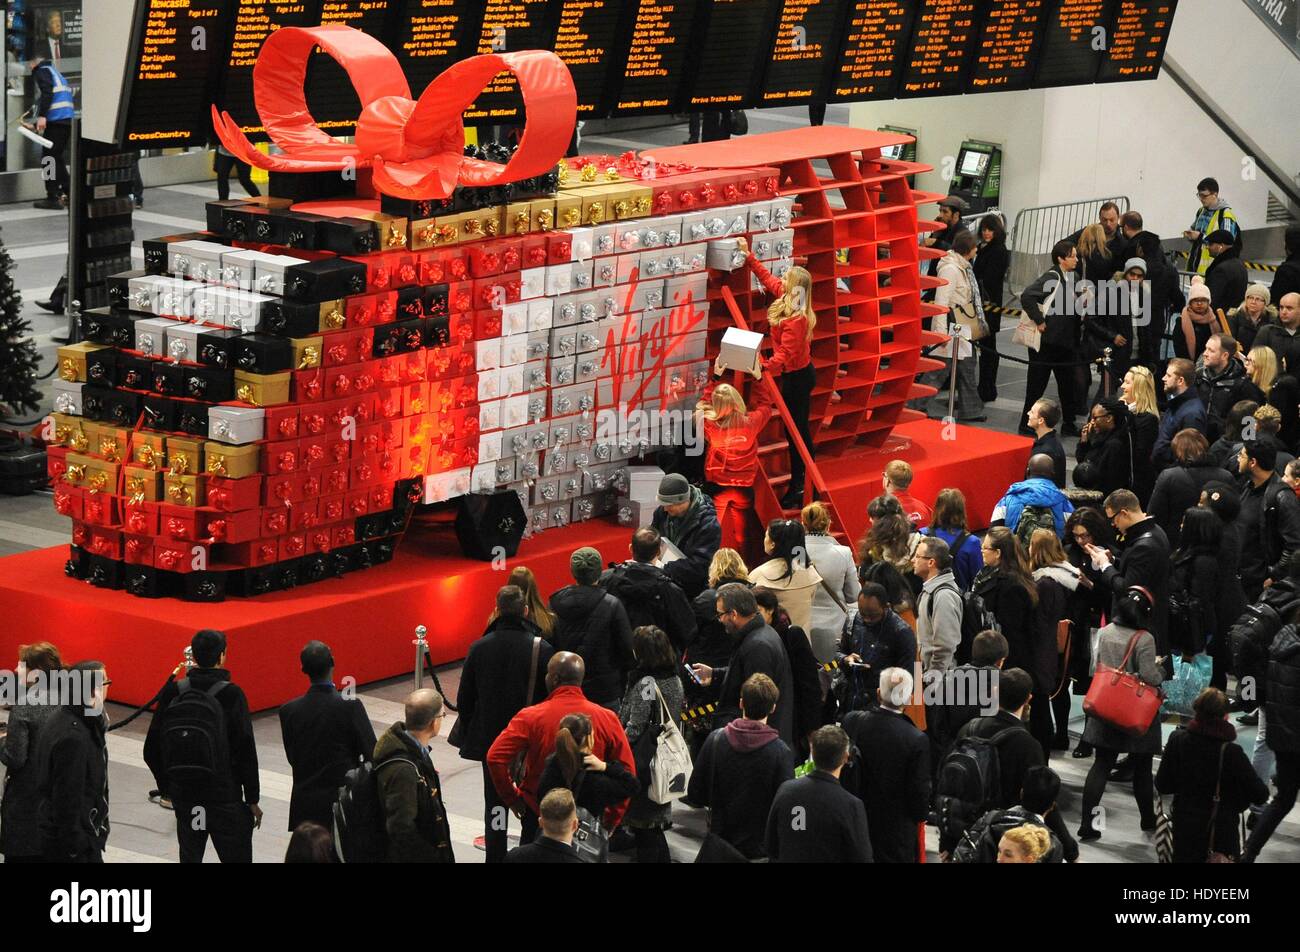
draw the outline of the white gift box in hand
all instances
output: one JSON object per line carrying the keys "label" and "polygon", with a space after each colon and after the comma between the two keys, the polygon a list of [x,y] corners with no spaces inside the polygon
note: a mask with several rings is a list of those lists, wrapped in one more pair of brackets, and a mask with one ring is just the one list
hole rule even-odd
{"label": "white gift box in hand", "polygon": [[729,327],[725,332],[720,344],[718,360],[719,365],[727,369],[738,370],[753,374],[759,366],[759,353],[764,335],[751,331],[746,331],[736,327]]}

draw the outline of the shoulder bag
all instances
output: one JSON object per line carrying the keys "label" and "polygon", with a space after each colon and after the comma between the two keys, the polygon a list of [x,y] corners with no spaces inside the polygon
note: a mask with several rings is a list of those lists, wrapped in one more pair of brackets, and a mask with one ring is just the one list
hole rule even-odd
{"label": "shoulder bag", "polygon": [[1131,638],[1119,668],[1112,668],[1099,661],[1090,687],[1082,705],[1086,713],[1127,734],[1139,736],[1149,730],[1158,713],[1162,698],[1159,688],[1145,682],[1135,674],[1127,670],[1138,640],[1146,631],[1138,630]]}
{"label": "shoulder bag", "polygon": [[1206,863],[1212,864],[1235,863],[1237,858],[1229,854],[1216,850],[1215,845],[1217,818],[1221,804],[1222,776],[1224,759],[1228,743],[1224,742],[1219,748],[1218,767],[1215,790],[1210,814]]}

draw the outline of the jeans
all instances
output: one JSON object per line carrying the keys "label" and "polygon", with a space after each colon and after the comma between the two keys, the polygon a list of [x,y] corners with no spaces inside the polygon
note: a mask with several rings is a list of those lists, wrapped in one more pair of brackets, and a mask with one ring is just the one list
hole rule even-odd
{"label": "jeans", "polygon": [[[816,373],[811,361],[805,368],[795,371],[787,371],[780,377],[782,397],[811,456],[815,456],[809,418],[812,392],[814,388]],[[803,494],[806,475],[806,470],[803,459],[791,441],[789,452],[791,481],[789,487],[790,491]]]}
{"label": "jeans", "polygon": [[[1093,761],[1084,785],[1080,833],[1093,830],[1093,818],[1103,796],[1110,774],[1121,752],[1111,749],[1096,746]],[[1153,755],[1132,753],[1127,756],[1133,767],[1133,791],[1143,826],[1153,826],[1155,819],[1152,767]]]}
{"label": "jeans", "polygon": [[1277,793],[1266,807],[1256,827],[1249,837],[1243,855],[1253,861],[1281,822],[1294,806],[1300,787],[1300,754],[1289,752],[1276,753],[1278,785]]}
{"label": "jeans", "polygon": [[241,802],[196,804],[177,801],[173,803],[177,827],[177,834],[181,863],[202,863],[209,836],[221,863],[252,863],[253,818],[249,806]]}
{"label": "jeans", "polygon": [[[957,397],[954,408],[956,420],[971,420],[984,415],[984,401],[980,398],[978,376],[978,359],[975,353],[968,357],[958,359],[956,375],[957,381]],[[946,417],[948,412],[948,397],[942,392],[931,400],[929,407],[930,414]],[[930,385],[938,385],[947,371],[935,371],[934,373],[939,379]],[[951,375],[949,380],[945,389],[951,388]]]}
{"label": "jeans", "polygon": [[1268,746],[1266,738],[1266,717],[1262,704],[1257,710],[1258,716],[1257,732],[1251,756],[1251,764],[1257,775],[1266,785],[1270,784],[1276,768],[1277,758],[1272,749]]}

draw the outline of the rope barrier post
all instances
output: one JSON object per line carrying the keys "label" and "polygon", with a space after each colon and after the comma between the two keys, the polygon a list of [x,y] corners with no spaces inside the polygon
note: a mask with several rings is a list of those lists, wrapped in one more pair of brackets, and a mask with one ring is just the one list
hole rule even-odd
{"label": "rope barrier post", "polygon": [[957,389],[957,378],[958,372],[957,367],[960,342],[960,326],[951,322],[948,327],[949,335],[949,346],[951,351],[950,360],[949,394],[947,419],[951,420],[955,419],[955,409]]}
{"label": "rope barrier post", "polygon": [[426,654],[427,656],[427,628],[420,624],[415,630],[416,639],[412,642],[416,648],[414,675],[414,687],[416,691],[422,689]]}
{"label": "rope barrier post", "polygon": [[1103,349],[1102,366],[1103,394],[1108,399],[1111,395],[1111,372],[1112,348],[1108,346]]}

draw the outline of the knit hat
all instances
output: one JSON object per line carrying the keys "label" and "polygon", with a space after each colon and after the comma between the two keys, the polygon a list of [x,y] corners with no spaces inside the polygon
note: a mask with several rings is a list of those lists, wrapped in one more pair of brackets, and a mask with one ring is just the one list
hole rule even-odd
{"label": "knit hat", "polygon": [[577,583],[587,585],[593,585],[599,580],[602,569],[602,559],[599,551],[591,547],[582,547],[573,552],[571,556],[571,574]]}
{"label": "knit hat", "polygon": [[662,479],[657,492],[657,501],[661,506],[674,505],[688,502],[691,497],[691,487],[687,479],[679,474],[668,474]]}
{"label": "knit hat", "polygon": [[1219,229],[1208,234],[1205,239],[1205,244],[1221,244],[1230,246],[1235,244],[1236,240],[1233,234],[1229,231],[1225,229]]}
{"label": "knit hat", "polygon": [[1267,305],[1271,300],[1271,293],[1270,289],[1267,285],[1260,283],[1254,283],[1249,285],[1245,293],[1244,297],[1255,297],[1262,298]]}
{"label": "knit hat", "polygon": [[1145,260],[1139,257],[1132,257],[1125,263],[1124,270],[1125,273],[1132,270],[1140,270],[1143,274],[1147,274],[1147,266]]}
{"label": "knit hat", "polygon": [[1211,293],[1207,285],[1199,277],[1193,280],[1193,282],[1187,296],[1188,302],[1201,298],[1207,301],[1212,301]]}

